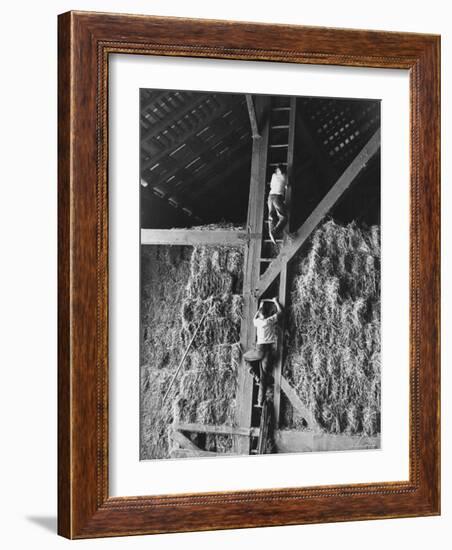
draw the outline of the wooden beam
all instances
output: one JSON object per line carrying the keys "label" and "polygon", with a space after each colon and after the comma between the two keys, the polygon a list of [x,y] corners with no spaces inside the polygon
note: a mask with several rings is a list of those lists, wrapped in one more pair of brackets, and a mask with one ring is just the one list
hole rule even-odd
{"label": "wooden beam", "polygon": [[314,230],[326,215],[336,203],[373,156],[380,149],[380,130],[377,130],[364,147],[313,211],[309,217],[294,235],[292,240],[282,247],[278,256],[271,263],[268,268],[260,279],[255,289],[257,295],[260,296],[265,292],[279,274],[284,266],[288,263],[310,236]]}
{"label": "wooden beam", "polygon": [[306,421],[309,427],[312,428],[317,426],[317,422],[311,412],[303,403],[296,392],[296,391],[290,384],[284,376],[281,376],[280,380],[281,388],[289,400],[292,406]]}
{"label": "wooden beam", "polygon": [[[209,94],[200,93],[196,93],[191,101],[187,102],[183,107],[175,108],[172,115],[169,115],[158,122],[151,125],[148,131],[142,134],[140,140],[142,144],[150,138],[155,137],[163,130],[176,123],[183,118],[186,114],[200,106],[209,96]],[[169,100],[168,104],[172,104]]]}
{"label": "wooden beam", "polygon": [[[239,138],[241,132],[245,131],[245,126],[232,125],[228,125],[227,131],[223,134],[212,144],[204,144],[199,138],[197,141],[193,138],[189,147],[194,154],[190,162],[184,161],[183,165],[177,160],[169,155],[166,155],[160,162],[165,166],[166,170],[162,176],[154,177],[152,173],[142,174],[142,177],[152,185],[161,185],[169,190],[174,188],[173,182],[183,179],[184,187],[200,180],[204,175],[205,169],[194,174],[187,166],[192,161],[199,157],[211,171],[218,169],[213,163],[219,160],[214,149],[221,149],[220,144],[229,147],[228,158],[231,158],[236,149],[241,146]],[[172,178],[172,183],[167,181]]]}
{"label": "wooden beam", "polygon": [[232,102],[225,102],[221,103],[219,108],[212,113],[210,121],[208,120],[203,120],[199,122],[201,123],[193,128],[187,129],[180,134],[177,139],[173,141],[171,147],[164,149],[150,158],[142,164],[141,169],[142,173],[155,164],[164,157],[171,154],[175,150],[184,143],[189,144],[190,140],[199,134],[208,127],[212,127],[216,128],[224,123],[222,116],[231,109],[240,106],[243,101],[243,97]]}
{"label": "wooden beam", "polygon": [[176,423],[172,426],[174,430],[201,433],[206,433],[224,435],[239,435],[248,437],[258,435],[259,430],[253,429],[249,427],[239,427],[224,425],[212,425],[197,423]]}
{"label": "wooden beam", "polygon": [[175,442],[179,444],[182,449],[189,450],[197,452],[204,451],[196,445],[187,437],[178,430],[172,430],[171,437]]}
{"label": "wooden beam", "polygon": [[146,245],[216,245],[239,246],[246,244],[248,237],[247,231],[212,229],[201,230],[193,229],[141,229],[141,244]]}
{"label": "wooden beam", "polygon": [[254,103],[253,98],[251,94],[246,94],[246,100],[250,121],[253,139],[260,138],[259,130],[257,120],[256,112]]}
{"label": "wooden beam", "polygon": [[232,456],[236,453],[224,453],[207,451],[203,450],[181,449],[173,449],[171,452],[171,458],[196,458],[205,457],[228,456]]}
{"label": "wooden beam", "polygon": [[278,453],[305,452],[337,451],[371,449],[380,449],[380,436],[371,437],[366,436],[339,434],[330,434],[317,432],[307,431],[276,430],[274,436],[275,443]]}
{"label": "wooden beam", "polygon": [[[270,101],[268,97],[261,96],[256,104],[257,113],[263,115],[258,120],[265,120],[265,124],[261,124],[262,138],[253,140],[248,208],[247,228],[250,234],[261,234],[263,225],[267,161],[267,151],[269,131],[269,117]],[[259,280],[260,260],[262,238],[250,239],[246,248],[244,268],[243,297],[242,319],[240,341],[243,352],[255,345],[255,329],[253,323],[253,319],[258,303],[254,290]],[[236,400],[236,424],[240,426],[251,426],[253,379],[250,375],[243,358],[238,374],[238,386]],[[250,454],[250,439],[243,437],[236,437],[234,441],[235,451],[239,454]]]}

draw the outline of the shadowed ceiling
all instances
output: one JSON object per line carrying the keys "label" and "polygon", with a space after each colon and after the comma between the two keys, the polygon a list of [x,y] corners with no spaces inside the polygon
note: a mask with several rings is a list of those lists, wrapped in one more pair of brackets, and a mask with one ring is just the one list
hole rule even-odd
{"label": "shadowed ceiling", "polygon": [[[140,95],[141,226],[151,228],[188,227],[204,224],[226,222],[238,224],[245,224],[248,202],[252,143],[250,123],[245,94],[210,93],[185,91],[142,89]],[[380,102],[376,100],[358,100],[327,98],[301,97],[297,101],[297,116],[293,189],[293,223],[299,226],[380,125]],[[361,185],[336,207],[335,214],[347,220],[361,216],[366,222],[377,223],[379,218],[379,158],[374,158],[359,179]],[[272,96],[272,105],[288,99],[283,96]]]}

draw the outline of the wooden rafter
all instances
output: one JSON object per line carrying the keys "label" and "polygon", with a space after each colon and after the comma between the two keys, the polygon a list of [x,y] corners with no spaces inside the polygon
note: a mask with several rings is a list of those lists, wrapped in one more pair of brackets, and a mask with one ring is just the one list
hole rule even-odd
{"label": "wooden rafter", "polygon": [[[199,139],[191,141],[190,148],[193,153],[192,161],[198,156],[200,160],[205,162],[207,166],[216,158],[216,152],[214,149],[219,147],[222,143],[232,150],[237,145],[240,129],[242,128],[232,125],[228,125],[227,131],[223,135],[219,136],[214,144],[210,145],[206,149],[206,144]],[[175,157],[166,156],[162,164],[168,168],[162,176],[154,177],[145,175],[146,179],[154,185],[164,185],[170,187],[174,186],[167,180],[173,178],[175,182],[180,179],[184,179],[184,185],[189,185],[191,181],[199,179],[200,173],[193,174],[187,167],[187,161],[184,162],[184,167]]]}
{"label": "wooden rafter", "polygon": [[309,427],[312,428],[317,426],[317,423],[314,417],[309,410],[303,403],[294,389],[284,376],[281,375],[280,382],[282,391],[283,391],[289,400],[292,406],[306,421]]}
{"label": "wooden rafter", "polygon": [[251,128],[252,132],[252,136],[254,139],[260,137],[257,119],[256,111],[253,98],[251,94],[246,94],[246,100],[250,121]]}
{"label": "wooden rafter", "polygon": [[155,154],[149,159],[143,163],[141,169],[143,173],[146,170],[157,163],[163,158],[175,150],[184,143],[189,143],[191,139],[196,136],[207,127],[211,127],[215,131],[224,122],[225,122],[222,116],[231,109],[243,103],[243,99],[241,98],[231,102],[222,102],[219,108],[212,113],[210,121],[200,120],[200,124],[186,130],[179,135],[177,139],[173,141],[171,147],[163,149],[160,153]]}
{"label": "wooden rafter", "polygon": [[372,137],[316,207],[308,218],[293,236],[290,242],[283,246],[277,258],[273,260],[259,281],[255,288],[256,293],[259,297],[264,293],[280,273],[282,268],[288,263],[306,241],[321,221],[336,203],[373,156],[380,149],[380,130],[377,130]]}
{"label": "wooden rafter", "polygon": [[[144,98],[142,101],[140,109],[141,113],[149,111],[147,110],[158,101],[164,98],[170,92],[167,90],[154,90],[148,91],[150,90],[143,89],[142,91]],[[147,122],[150,127],[152,122]],[[141,117],[144,118],[146,117]]]}
{"label": "wooden rafter", "polygon": [[141,245],[221,245],[236,246],[243,245],[247,242],[248,234],[246,231],[213,229],[207,230],[185,229],[141,229]]}
{"label": "wooden rafter", "polygon": [[[187,198],[171,192],[166,192],[159,188],[155,186],[150,185],[147,187],[149,191],[153,193],[161,200],[169,204],[171,207],[180,209],[184,211],[185,215],[201,223],[202,219],[201,213],[199,212],[198,205],[193,204]],[[149,184],[146,182],[147,186]]]}
{"label": "wooden rafter", "polygon": [[196,184],[197,191],[189,195],[196,199],[200,199],[210,192],[213,189],[220,189],[223,183],[227,182],[235,172],[243,168],[250,163],[249,155],[245,149],[249,148],[241,147],[238,151],[234,153],[234,157],[238,157],[233,161],[227,159],[222,163],[221,168],[219,164],[212,178],[207,177],[204,181]]}
{"label": "wooden rafter", "polygon": [[145,142],[149,139],[158,135],[163,130],[170,127],[180,120],[187,114],[198,107],[209,98],[209,94],[196,94],[192,101],[187,102],[183,107],[175,108],[173,116],[166,116],[159,122],[154,123],[141,137],[141,143]]}

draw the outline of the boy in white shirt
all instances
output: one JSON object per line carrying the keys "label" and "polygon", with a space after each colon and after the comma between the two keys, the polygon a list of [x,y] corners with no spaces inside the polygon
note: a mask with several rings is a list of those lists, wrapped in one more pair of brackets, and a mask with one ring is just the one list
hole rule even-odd
{"label": "boy in white shirt", "polygon": [[262,301],[259,308],[254,317],[253,322],[256,329],[256,350],[261,353],[262,357],[260,364],[260,382],[258,398],[258,405],[262,407],[272,367],[271,361],[273,352],[276,348],[278,341],[278,325],[283,309],[276,297],[271,300],[276,308],[276,313],[269,315],[269,301]]}
{"label": "boy in white shirt", "polygon": [[287,179],[283,171],[282,165],[278,164],[275,169],[270,182],[270,190],[267,201],[268,208],[269,230],[270,236],[273,241],[280,231],[283,229],[287,222],[287,211],[285,203],[285,198],[287,183]]}

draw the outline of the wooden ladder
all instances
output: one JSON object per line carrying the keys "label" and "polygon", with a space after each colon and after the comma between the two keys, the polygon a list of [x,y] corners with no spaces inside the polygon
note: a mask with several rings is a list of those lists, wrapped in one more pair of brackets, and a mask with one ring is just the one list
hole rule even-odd
{"label": "wooden ladder", "polygon": [[[280,164],[286,168],[287,186],[285,200],[288,218],[282,237],[276,240],[276,247],[270,237],[267,201],[269,190],[266,194],[264,208],[264,218],[262,232],[262,242],[260,258],[260,276],[264,274],[271,261],[278,256],[279,250],[287,241],[287,234],[290,229],[291,179],[293,171],[296,115],[296,97],[279,97],[273,99],[270,114],[269,133],[267,157],[266,181],[269,182],[275,167]],[[269,434],[268,423],[273,421],[275,430],[279,428],[281,393],[281,384],[282,368],[284,357],[284,314],[280,324],[280,335],[272,371],[274,381],[273,414],[267,411],[267,403],[264,403],[264,407],[259,407],[257,402],[259,383],[255,382],[253,389],[253,406],[251,422],[252,427],[259,428],[259,437],[251,437],[250,448],[250,454],[262,454],[266,452],[267,447],[265,439]],[[287,305],[287,265],[285,265],[280,274],[276,283],[271,289],[267,298],[277,297],[283,308]]]}

